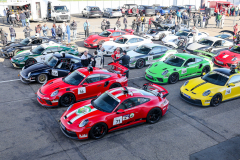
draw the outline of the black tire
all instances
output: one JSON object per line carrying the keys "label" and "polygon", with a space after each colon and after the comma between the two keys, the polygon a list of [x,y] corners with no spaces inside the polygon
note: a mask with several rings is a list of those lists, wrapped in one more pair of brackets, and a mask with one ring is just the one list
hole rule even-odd
{"label": "black tire", "polygon": [[135,67],[139,69],[143,68],[145,65],[145,60],[141,59],[137,60]]}
{"label": "black tire", "polygon": [[222,95],[219,93],[218,93],[214,95],[211,100],[210,105],[214,107],[217,107],[222,101]]}
{"label": "black tire", "polygon": [[137,14],[137,8],[133,7],[132,9],[132,13],[135,14]]}
{"label": "black tire", "polygon": [[108,128],[106,124],[104,123],[98,123],[94,125],[89,132],[89,136],[94,139],[99,139],[105,136],[108,131]]}
{"label": "black tire", "polygon": [[154,108],[150,110],[147,116],[147,120],[146,118],[147,123],[153,124],[158,122],[161,118],[162,116],[162,112],[160,108]]}
{"label": "black tire", "polygon": [[121,87],[121,84],[117,83],[113,83],[109,88],[109,89],[118,88],[116,87]]}
{"label": "black tire", "polygon": [[43,74],[38,75],[37,78],[37,82],[42,84],[48,81],[48,75],[43,73]]}
{"label": "black tire", "polygon": [[179,79],[179,74],[175,72],[176,73],[172,73],[169,77],[169,80],[168,80],[170,84],[175,84]]}
{"label": "black tire", "polygon": [[83,17],[85,17],[84,13],[83,15],[82,13]]}
{"label": "black tire", "polygon": [[209,71],[210,73],[210,67],[209,66],[205,66],[202,70],[201,76],[203,76],[207,74]]}
{"label": "black tire", "polygon": [[22,51],[20,49],[16,49],[13,54],[12,56],[18,55],[16,54],[20,51]]}
{"label": "black tire", "polygon": [[74,104],[76,99],[74,95],[75,94],[69,93],[67,93],[62,96],[61,97],[59,101],[60,102],[60,106],[67,107],[73,104],[73,102]]}
{"label": "black tire", "polygon": [[27,60],[25,64],[25,66],[29,66],[34,64],[38,62],[34,59],[31,58]]}

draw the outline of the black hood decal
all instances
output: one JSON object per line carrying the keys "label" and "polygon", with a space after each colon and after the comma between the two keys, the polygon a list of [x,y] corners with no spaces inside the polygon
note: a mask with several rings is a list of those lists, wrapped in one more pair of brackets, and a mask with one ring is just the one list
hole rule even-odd
{"label": "black hood decal", "polygon": [[207,83],[208,82],[205,82],[201,83],[191,89],[191,91],[192,91],[197,88]]}

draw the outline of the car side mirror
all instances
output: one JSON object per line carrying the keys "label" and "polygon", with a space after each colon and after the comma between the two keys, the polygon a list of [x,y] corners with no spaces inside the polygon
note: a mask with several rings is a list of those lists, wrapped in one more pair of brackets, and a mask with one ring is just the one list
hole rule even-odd
{"label": "car side mirror", "polygon": [[189,67],[189,65],[187,64],[185,64],[184,67]]}
{"label": "car side mirror", "polygon": [[43,55],[46,55],[47,53],[48,52],[43,52]]}
{"label": "car side mirror", "polygon": [[113,36],[110,36],[110,38],[113,38]]}
{"label": "car side mirror", "polygon": [[152,52],[148,53],[151,55],[154,55],[154,53]]}
{"label": "car side mirror", "polygon": [[192,38],[194,36],[189,36],[189,38]]}
{"label": "car side mirror", "polygon": [[89,83],[85,82],[81,85],[83,86],[87,86],[88,84]]}
{"label": "car side mirror", "polygon": [[229,85],[228,83],[228,87],[234,87],[236,85],[234,83],[230,83]]}
{"label": "car side mirror", "polygon": [[123,109],[119,109],[116,113],[117,114],[125,113]]}

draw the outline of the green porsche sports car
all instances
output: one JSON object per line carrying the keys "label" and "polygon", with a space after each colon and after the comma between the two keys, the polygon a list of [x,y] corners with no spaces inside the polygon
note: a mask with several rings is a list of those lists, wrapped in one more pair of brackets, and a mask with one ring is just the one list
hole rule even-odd
{"label": "green porsche sports car", "polygon": [[164,61],[155,62],[146,69],[145,74],[145,78],[150,81],[157,83],[175,83],[179,80],[192,77],[204,75],[213,69],[213,65],[212,58],[214,55],[210,53],[201,51],[195,51],[196,55],[184,53],[177,53],[171,56],[167,59]]}
{"label": "green porsche sports car", "polygon": [[25,66],[25,65],[28,66],[36,63],[45,61],[45,59],[47,59],[56,53],[60,53],[62,52],[74,55],[79,55],[78,49],[75,45],[67,47],[68,46],[63,46],[59,44],[51,44],[53,45],[46,44],[42,44],[31,50],[24,50],[19,52],[14,56],[11,58],[11,62],[14,68],[21,68]]}

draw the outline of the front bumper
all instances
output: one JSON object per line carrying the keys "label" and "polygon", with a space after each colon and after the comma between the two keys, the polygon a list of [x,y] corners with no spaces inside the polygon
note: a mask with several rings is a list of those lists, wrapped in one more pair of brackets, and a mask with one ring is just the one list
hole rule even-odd
{"label": "front bumper", "polygon": [[57,107],[59,104],[59,99],[61,99],[57,96],[53,97],[51,97],[44,95],[41,91],[41,87],[37,92],[37,100],[39,103],[41,105],[45,107],[50,107],[48,108],[53,107]]}
{"label": "front bumper", "polygon": [[20,79],[22,82],[27,84],[35,81],[35,79],[29,79],[29,78],[22,75],[22,72],[20,72],[19,77],[20,75]]}
{"label": "front bumper", "polygon": [[99,44],[95,43],[91,43],[87,42],[84,41],[84,46],[88,48],[97,48],[97,45]]}
{"label": "front bumper", "polygon": [[188,91],[184,91],[186,90],[182,87],[180,90],[180,95],[181,99],[182,99],[187,102],[194,105],[201,106],[210,106],[211,98],[210,96],[199,96],[199,94],[194,94]]}
{"label": "front bumper", "polygon": [[218,60],[214,58],[214,64],[221,67],[230,68],[232,64],[236,64],[234,63],[226,63]]}
{"label": "front bumper", "polygon": [[161,77],[159,75],[159,77],[155,74],[150,73],[147,69],[145,73],[145,78],[148,80],[152,82],[164,84],[164,83],[168,83],[168,78],[170,78],[166,75]]}
{"label": "front bumper", "polygon": [[[11,59],[11,63],[14,68],[20,68],[24,67],[25,63],[26,62],[23,62],[17,63],[15,60]],[[24,64],[21,64],[22,63]]]}

